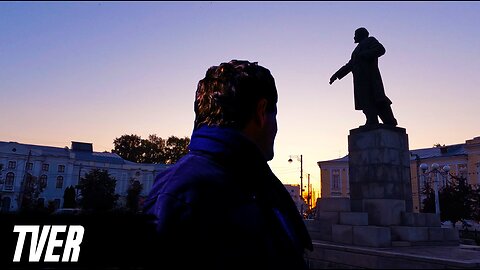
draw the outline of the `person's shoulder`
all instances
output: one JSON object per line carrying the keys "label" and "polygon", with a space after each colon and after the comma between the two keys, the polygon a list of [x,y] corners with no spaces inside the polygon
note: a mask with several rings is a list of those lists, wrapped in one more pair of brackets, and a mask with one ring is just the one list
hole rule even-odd
{"label": "person's shoulder", "polygon": [[155,185],[163,187],[158,192],[176,193],[182,190],[190,189],[202,184],[206,185],[210,182],[214,182],[218,179],[222,179],[225,173],[222,167],[220,166],[207,156],[197,153],[189,153],[180,160],[165,171],[157,176],[155,180]]}
{"label": "person's shoulder", "polygon": [[161,196],[173,198],[179,202],[190,204],[204,200],[212,197],[212,195],[219,191],[228,189],[229,178],[227,171],[207,157],[202,155],[194,154],[189,153],[178,162],[156,177],[152,188],[146,201],[146,205],[153,206],[153,203]]}

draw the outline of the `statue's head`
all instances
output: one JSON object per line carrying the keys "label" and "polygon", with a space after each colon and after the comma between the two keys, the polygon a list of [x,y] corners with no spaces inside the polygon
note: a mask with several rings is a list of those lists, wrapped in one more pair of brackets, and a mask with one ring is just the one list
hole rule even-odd
{"label": "statue's head", "polygon": [[354,43],[359,43],[369,36],[369,33],[367,29],[363,27],[356,29],[355,32],[354,39]]}

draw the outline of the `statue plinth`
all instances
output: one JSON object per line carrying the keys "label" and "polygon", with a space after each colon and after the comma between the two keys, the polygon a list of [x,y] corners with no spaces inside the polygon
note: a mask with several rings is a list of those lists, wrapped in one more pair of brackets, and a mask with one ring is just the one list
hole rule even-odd
{"label": "statue plinth", "polygon": [[410,176],[410,154],[408,144],[408,137],[404,128],[379,124],[372,126],[362,127],[350,130],[350,134],[348,138],[349,148],[349,168],[350,198],[318,198],[317,203],[317,209],[315,219],[305,221],[313,239],[346,245],[376,247],[432,245],[447,245],[458,246],[459,242],[458,231],[454,228],[442,228],[439,215],[432,213],[412,213],[412,192]]}
{"label": "statue plinth", "polygon": [[399,225],[401,221],[400,216],[402,212],[412,212],[412,192],[410,178],[410,154],[408,146],[408,138],[405,128],[393,127],[380,124],[372,127],[362,127],[350,130],[348,138],[349,148],[349,172],[351,211],[356,212],[369,212],[369,224],[382,226]]}

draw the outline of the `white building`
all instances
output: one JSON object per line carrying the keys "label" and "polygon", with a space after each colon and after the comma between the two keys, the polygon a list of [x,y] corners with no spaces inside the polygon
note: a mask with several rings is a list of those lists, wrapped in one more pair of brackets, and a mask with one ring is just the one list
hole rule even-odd
{"label": "white building", "polygon": [[305,201],[300,196],[300,185],[290,184],[284,184],[284,186],[289,193],[296,205],[299,212],[305,212],[308,208],[308,207]]}
{"label": "white building", "polygon": [[141,196],[146,196],[150,190],[156,175],[166,169],[169,165],[161,164],[146,164],[130,162],[113,153],[103,152],[94,152],[92,143],[72,142],[71,148],[64,148],[24,144],[13,142],[0,142],[0,185],[1,211],[16,211],[19,207],[18,202],[22,181],[29,176],[37,177],[41,182],[46,183],[46,189],[40,194],[39,199],[46,205],[48,201],[53,201],[57,208],[63,207],[64,190],[68,187],[77,185],[81,177],[93,169],[100,169],[107,170],[110,175],[116,179],[116,193],[120,195],[119,203],[123,204],[131,180],[139,181],[143,186]]}

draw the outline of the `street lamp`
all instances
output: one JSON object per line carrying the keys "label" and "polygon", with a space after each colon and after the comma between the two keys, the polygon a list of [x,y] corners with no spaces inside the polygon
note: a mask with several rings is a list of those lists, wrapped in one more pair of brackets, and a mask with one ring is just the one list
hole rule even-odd
{"label": "street lamp", "polygon": [[300,198],[302,199],[301,204],[301,208],[300,212],[302,217],[303,217],[303,155],[290,155],[288,162],[291,163],[293,162],[292,157],[298,159],[296,160],[300,161]]}
{"label": "street lamp", "polygon": [[[444,175],[448,178],[449,173],[450,169],[449,165],[445,165],[440,171],[439,167],[440,167],[437,163],[433,163],[430,170],[428,172],[428,165],[424,163],[423,163],[419,166],[422,171],[422,175],[423,181],[421,182],[425,183],[425,178],[428,177],[433,178],[434,185],[435,205],[435,213],[439,215],[440,215],[440,209],[439,202],[438,189],[439,175]],[[444,186],[447,184],[445,182]]]}

